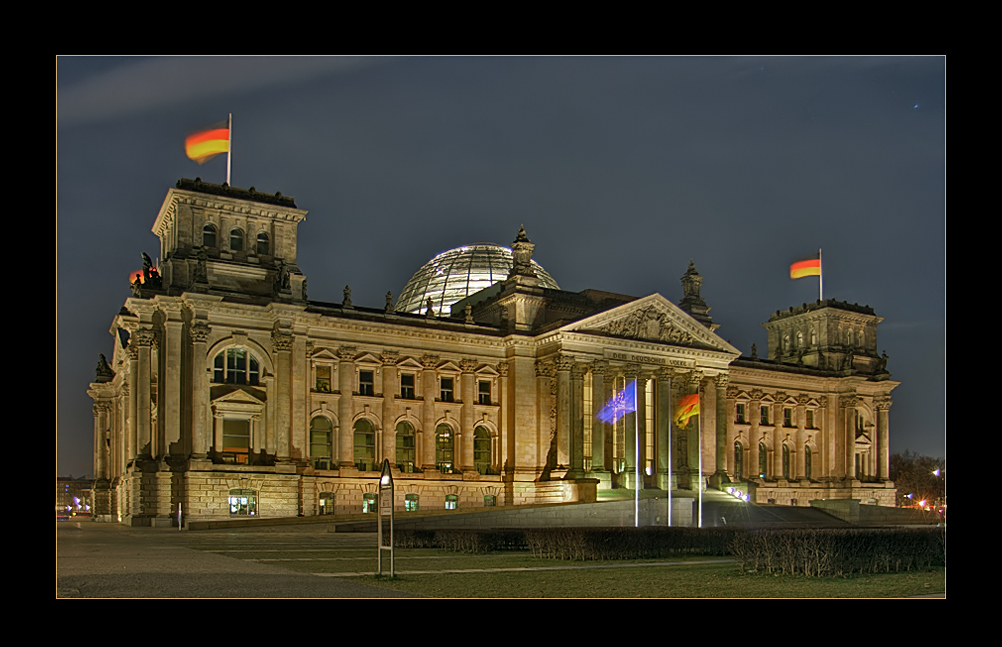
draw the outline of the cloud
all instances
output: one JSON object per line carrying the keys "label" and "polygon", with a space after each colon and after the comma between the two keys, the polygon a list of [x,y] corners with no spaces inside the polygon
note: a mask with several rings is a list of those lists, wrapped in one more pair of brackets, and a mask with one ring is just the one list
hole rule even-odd
{"label": "cloud", "polygon": [[251,90],[349,71],[393,60],[389,57],[164,57],[141,60],[133,64],[116,67],[65,87],[57,86],[57,106],[58,126],[62,128],[104,120],[149,109],[237,91]]}

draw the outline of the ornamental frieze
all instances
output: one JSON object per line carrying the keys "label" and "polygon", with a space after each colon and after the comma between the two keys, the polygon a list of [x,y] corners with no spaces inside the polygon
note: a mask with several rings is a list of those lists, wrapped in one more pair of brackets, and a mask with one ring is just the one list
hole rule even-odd
{"label": "ornamental frieze", "polygon": [[648,306],[622,319],[615,320],[593,331],[604,335],[685,346],[697,346],[696,341],[691,334],[679,328],[673,323],[668,314],[653,306]]}

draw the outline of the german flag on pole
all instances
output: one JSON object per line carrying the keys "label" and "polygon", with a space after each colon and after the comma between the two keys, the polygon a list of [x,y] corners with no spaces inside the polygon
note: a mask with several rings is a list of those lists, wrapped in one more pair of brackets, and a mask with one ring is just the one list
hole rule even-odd
{"label": "german flag on pole", "polygon": [[186,155],[200,165],[220,154],[229,153],[230,133],[228,120],[190,135],[185,140]]}
{"label": "german flag on pole", "polygon": [[790,267],[790,279],[796,279],[808,276],[821,276],[821,261],[820,254],[819,254],[794,262]]}
{"label": "german flag on pole", "polygon": [[688,425],[689,419],[699,414],[699,394],[689,394],[681,398],[678,404],[678,411],[676,415],[676,420],[677,424],[684,427]]}

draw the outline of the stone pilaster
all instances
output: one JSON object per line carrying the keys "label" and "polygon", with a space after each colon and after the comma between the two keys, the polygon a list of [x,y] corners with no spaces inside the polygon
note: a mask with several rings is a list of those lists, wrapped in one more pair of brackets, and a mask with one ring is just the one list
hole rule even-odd
{"label": "stone pilaster", "polygon": [[586,368],[583,364],[576,363],[571,367],[570,402],[570,470],[567,477],[573,479],[585,477],[584,464],[584,375]]}
{"label": "stone pilaster", "polygon": [[382,368],[381,376],[383,400],[382,404],[381,427],[377,432],[381,437],[381,442],[377,443],[381,449],[382,459],[389,459],[392,465],[396,465],[396,430],[393,422],[396,416],[394,403],[395,395],[398,389],[398,382],[396,365],[399,360],[398,351],[386,350],[381,353]]}
{"label": "stone pilaster", "polygon": [[288,461],[290,457],[290,447],[292,400],[292,377],[291,354],[294,338],[291,332],[283,330],[275,330],[272,334],[272,342],[275,361],[275,391],[277,403],[275,414],[275,431],[276,447],[266,449],[275,452],[277,459],[281,461]]}
{"label": "stone pilaster", "polygon": [[496,368],[499,374],[498,382],[499,388],[498,396],[500,408],[498,424],[499,428],[499,445],[501,453],[498,460],[505,479],[510,479],[514,471],[515,455],[515,437],[511,430],[508,419],[509,403],[509,364],[506,360],[497,364]]}
{"label": "stone pilaster", "polygon": [[110,402],[94,402],[92,409],[94,417],[94,479],[108,479],[110,453],[109,448],[109,438]]}
{"label": "stone pilaster", "polygon": [[806,408],[810,398],[805,394],[797,394],[797,402],[796,414],[797,422],[797,431],[795,440],[796,458],[794,462],[795,466],[795,474],[791,475],[795,480],[802,480],[806,478],[805,463],[806,427]]}
{"label": "stone pilaster", "polygon": [[192,344],[192,457],[196,459],[206,459],[210,445],[210,432],[207,428],[209,421],[209,381],[207,363],[207,344],[210,332],[209,326],[203,321],[194,321],[188,329]]}
{"label": "stone pilaster", "polygon": [[656,451],[655,472],[657,487],[663,490],[669,490],[672,486],[670,465],[671,417],[670,391],[673,374],[672,369],[660,369],[656,375],[657,392],[656,397],[656,421],[657,425],[656,434]]}
{"label": "stone pilaster", "polygon": [[875,403],[877,411],[877,452],[878,456],[877,467],[878,471],[876,476],[882,481],[889,480],[889,408],[892,403],[890,396],[885,395],[875,398]]}
{"label": "stone pilaster", "polygon": [[855,410],[859,401],[854,393],[839,396],[839,412],[840,416],[839,429],[836,439],[836,455],[841,464],[836,463],[836,473],[832,476],[841,476],[848,479],[856,479],[855,468]]}
{"label": "stone pilaster", "polygon": [[785,426],[785,419],[784,412],[786,405],[787,394],[783,392],[776,392],[773,407],[773,416],[772,420],[773,424],[773,461],[770,466],[771,474],[771,480],[777,481],[784,478],[782,462],[783,448],[783,439],[789,430]]}
{"label": "stone pilaster", "polygon": [[559,355],[556,360],[557,397],[556,408],[557,465],[563,468],[569,467],[571,463],[571,396],[570,373],[574,363],[574,359],[566,355]]}
{"label": "stone pilaster", "polygon": [[719,489],[729,482],[726,471],[727,431],[728,422],[727,399],[727,385],[730,378],[725,374],[718,374],[714,379],[716,404],[715,429],[715,448],[714,452],[715,464],[714,473],[711,478],[711,484]]}
{"label": "stone pilaster", "polygon": [[745,454],[748,460],[744,462],[744,478],[749,481],[753,474],[758,478],[759,470],[759,445],[761,433],[761,404],[764,394],[760,389],[755,389],[751,392],[750,411],[750,425],[749,440],[747,450]]}
{"label": "stone pilaster", "polygon": [[460,471],[467,473],[474,473],[474,445],[473,441],[474,435],[474,405],[476,401],[476,376],[474,372],[477,366],[476,359],[462,358],[460,362],[461,372],[461,394],[462,402],[460,414],[460,431],[456,451],[460,461]]}
{"label": "stone pilaster", "polygon": [[155,331],[150,328],[140,328],[133,333],[130,339],[130,346],[134,343],[137,349],[136,372],[135,384],[136,388],[136,411],[137,457],[152,458],[154,451],[151,425],[152,405],[151,383],[152,365],[151,352],[155,337]]}
{"label": "stone pilaster", "polygon": [[427,472],[432,472],[436,470],[436,432],[435,425],[436,421],[435,400],[439,392],[436,372],[439,361],[439,356],[426,355],[420,358],[423,366],[422,377],[422,422],[423,430],[418,435],[418,440],[422,469]]}
{"label": "stone pilaster", "polygon": [[353,393],[355,386],[355,373],[354,360],[357,348],[349,346],[342,346],[337,349],[338,360],[338,388],[339,394],[338,407],[339,427],[337,435],[338,440],[337,463],[339,467],[352,467],[354,463],[352,418],[353,420]]}
{"label": "stone pilaster", "polygon": [[182,407],[187,399],[187,394],[182,393],[181,372],[184,364],[182,360],[182,337],[184,325],[182,320],[180,306],[163,304],[161,308],[165,318],[163,325],[164,337],[160,345],[163,356],[159,363],[162,368],[162,378],[159,385],[162,396],[158,401],[158,408],[162,422],[160,426],[164,434],[164,442],[160,449],[164,454],[187,456],[189,450],[182,444]]}
{"label": "stone pilaster", "polygon": [[592,443],[591,472],[607,472],[609,468],[606,458],[606,438],[611,432],[608,424],[598,419],[598,414],[604,406],[609,394],[606,390],[606,374],[609,370],[607,360],[598,360],[592,364],[592,410],[590,414],[592,418]]}

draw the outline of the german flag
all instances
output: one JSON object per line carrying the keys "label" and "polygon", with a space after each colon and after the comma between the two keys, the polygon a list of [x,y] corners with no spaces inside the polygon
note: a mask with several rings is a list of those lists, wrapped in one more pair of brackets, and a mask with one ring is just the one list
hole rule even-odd
{"label": "german flag", "polygon": [[218,155],[229,152],[229,144],[230,136],[229,123],[225,121],[190,135],[185,140],[186,155],[200,165]]}
{"label": "german flag", "polygon": [[820,253],[795,262],[790,266],[790,279],[796,279],[808,276],[821,276],[821,262]]}
{"label": "german flag", "polygon": [[699,394],[689,394],[681,398],[678,404],[678,408],[676,416],[676,420],[677,424],[684,427],[688,425],[689,419],[699,414]]}

